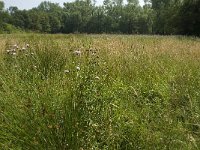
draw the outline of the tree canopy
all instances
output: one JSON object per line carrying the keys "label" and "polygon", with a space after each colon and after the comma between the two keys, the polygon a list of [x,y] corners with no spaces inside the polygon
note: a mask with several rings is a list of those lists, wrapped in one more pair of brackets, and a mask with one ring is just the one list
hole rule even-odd
{"label": "tree canopy", "polygon": [[73,2],[66,2],[62,8],[59,4],[46,1],[42,2],[35,8],[28,10],[20,10],[16,7],[11,7],[5,11],[4,2],[0,1],[0,31],[4,29],[5,26],[10,25],[25,31],[31,31],[49,33],[73,33],[77,32],[82,33],[114,33],[137,34],[163,34],[161,35],[176,34],[193,35],[200,36],[200,0],[144,0],[145,4],[142,8],[139,4],[138,0],[128,0],[126,4],[123,0],[104,0],[103,5],[99,6],[95,6],[95,1],[87,0],[77,0]]}

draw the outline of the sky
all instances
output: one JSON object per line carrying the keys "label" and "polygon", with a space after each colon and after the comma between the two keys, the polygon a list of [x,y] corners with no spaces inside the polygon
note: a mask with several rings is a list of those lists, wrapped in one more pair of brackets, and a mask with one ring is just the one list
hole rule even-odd
{"label": "sky", "polygon": [[[11,6],[16,6],[20,9],[30,9],[34,7],[36,7],[43,1],[45,0],[0,0],[0,1],[4,1],[6,9],[7,8],[9,8]],[[59,3],[62,6],[63,3],[66,2],[71,2],[75,0],[47,0],[45,1],[50,1],[55,3]],[[96,1],[98,5],[103,3],[103,0],[96,0]],[[141,5],[143,5],[143,0],[139,0]]]}

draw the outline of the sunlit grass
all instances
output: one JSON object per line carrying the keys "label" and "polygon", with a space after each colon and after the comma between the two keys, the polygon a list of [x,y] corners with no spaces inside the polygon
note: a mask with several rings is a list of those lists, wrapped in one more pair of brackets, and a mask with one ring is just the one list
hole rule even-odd
{"label": "sunlit grass", "polygon": [[151,36],[102,35],[49,35],[26,34],[22,35],[0,35],[0,49],[1,53],[0,60],[0,148],[5,149],[56,149],[65,150],[71,149],[75,150],[104,149],[200,149],[200,143],[200,49],[200,41],[198,38]]}

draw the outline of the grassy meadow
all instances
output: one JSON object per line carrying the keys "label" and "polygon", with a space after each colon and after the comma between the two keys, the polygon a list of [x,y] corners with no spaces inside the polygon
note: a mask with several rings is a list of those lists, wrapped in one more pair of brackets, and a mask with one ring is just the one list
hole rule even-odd
{"label": "grassy meadow", "polygon": [[200,39],[196,38],[176,36],[145,36],[111,35],[64,35],[15,34],[11,35],[0,35],[0,149],[5,150],[138,150],[161,150],[196,150],[200,149]]}

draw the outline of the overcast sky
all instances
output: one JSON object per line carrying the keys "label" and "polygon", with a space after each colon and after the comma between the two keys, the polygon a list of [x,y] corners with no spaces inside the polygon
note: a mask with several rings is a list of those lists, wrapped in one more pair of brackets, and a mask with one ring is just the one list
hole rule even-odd
{"label": "overcast sky", "polygon": [[[20,9],[29,9],[35,7],[36,7],[43,1],[45,0],[3,0],[4,1],[6,9],[7,8],[9,8],[11,6],[16,6]],[[75,0],[46,0],[49,1],[58,3],[62,6],[63,3],[66,2],[71,2]],[[103,2],[103,0],[96,0],[97,4],[102,4]],[[141,5],[143,4],[143,0],[139,0]],[[3,1],[1,0],[0,1]]]}

